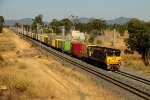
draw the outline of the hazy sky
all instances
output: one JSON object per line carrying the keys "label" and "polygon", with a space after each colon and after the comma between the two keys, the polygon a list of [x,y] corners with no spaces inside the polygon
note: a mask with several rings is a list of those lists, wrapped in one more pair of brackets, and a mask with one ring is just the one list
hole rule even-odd
{"label": "hazy sky", "polygon": [[98,18],[104,18],[105,20],[117,18],[122,16],[126,17],[131,18],[135,17],[146,21],[150,21],[150,0],[0,0],[0,16],[4,16],[6,20],[7,19],[14,19],[29,18],[33,18],[38,15],[41,14],[43,15],[43,19],[47,21],[49,21],[55,18],[56,19],[61,19],[65,17],[67,17],[67,18],[71,15],[75,15],[81,17],[85,17],[89,18],[93,17]]}

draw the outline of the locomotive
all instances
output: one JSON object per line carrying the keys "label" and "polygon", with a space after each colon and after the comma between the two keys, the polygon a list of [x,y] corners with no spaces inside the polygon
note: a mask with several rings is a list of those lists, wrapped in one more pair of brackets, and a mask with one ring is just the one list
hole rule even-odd
{"label": "locomotive", "polygon": [[99,62],[105,65],[106,67],[106,69],[111,70],[118,70],[121,65],[121,56],[120,58],[121,51],[118,49],[109,48],[105,47],[95,46],[96,45],[92,46],[87,46],[87,53],[83,53],[86,54],[82,56],[87,58],[85,59],[88,59]]}

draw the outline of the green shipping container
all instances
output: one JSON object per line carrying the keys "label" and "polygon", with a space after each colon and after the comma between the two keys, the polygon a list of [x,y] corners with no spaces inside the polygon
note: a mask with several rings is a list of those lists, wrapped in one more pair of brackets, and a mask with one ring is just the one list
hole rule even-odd
{"label": "green shipping container", "polygon": [[69,40],[64,40],[62,41],[58,41],[58,48],[64,51],[65,52],[70,52],[71,48],[71,45]]}

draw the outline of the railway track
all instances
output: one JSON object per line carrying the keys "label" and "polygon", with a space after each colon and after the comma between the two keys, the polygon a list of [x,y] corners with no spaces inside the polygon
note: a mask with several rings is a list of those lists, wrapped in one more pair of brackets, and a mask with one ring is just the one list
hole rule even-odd
{"label": "railway track", "polygon": [[[100,71],[93,70],[95,69],[90,68],[91,65],[87,65],[80,63],[77,61],[70,59],[66,57],[62,56],[63,54],[59,52],[59,53],[54,50],[53,51],[50,47],[43,45],[40,43],[28,37],[24,36],[25,38],[26,39],[30,41],[37,46],[39,46],[42,50],[46,51],[46,52],[58,57],[58,58],[62,59],[67,62],[83,70],[85,70],[85,71],[90,73],[91,74],[96,76],[109,82],[129,92],[141,98],[146,100],[150,100],[150,94],[137,88],[133,87],[127,83],[120,81],[115,78],[113,78],[104,74],[99,72]],[[119,72],[115,72],[115,73],[120,74],[124,76],[127,76],[131,78],[147,84],[149,85],[149,81],[148,81],[144,79],[142,79],[136,76],[130,75],[129,75],[126,73],[118,71]]]}
{"label": "railway track", "polygon": [[136,76],[122,71],[117,71],[113,72],[116,73],[128,78],[130,78],[137,81],[145,84],[150,85],[150,80],[149,80],[142,78]]}

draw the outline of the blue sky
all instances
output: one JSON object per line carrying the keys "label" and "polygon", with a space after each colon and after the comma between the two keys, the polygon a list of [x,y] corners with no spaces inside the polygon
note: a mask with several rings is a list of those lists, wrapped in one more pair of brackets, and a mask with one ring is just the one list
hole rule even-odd
{"label": "blue sky", "polygon": [[81,17],[85,17],[89,18],[93,17],[98,18],[104,18],[105,20],[117,18],[122,16],[130,18],[136,18],[134,17],[141,19],[141,20],[150,21],[150,0],[0,0],[0,15],[5,17],[5,19],[14,19],[29,18],[33,18],[38,15],[41,14],[43,15],[43,19],[46,21],[50,21],[55,18],[56,19],[61,19],[67,17],[67,18],[71,15],[75,15]]}

